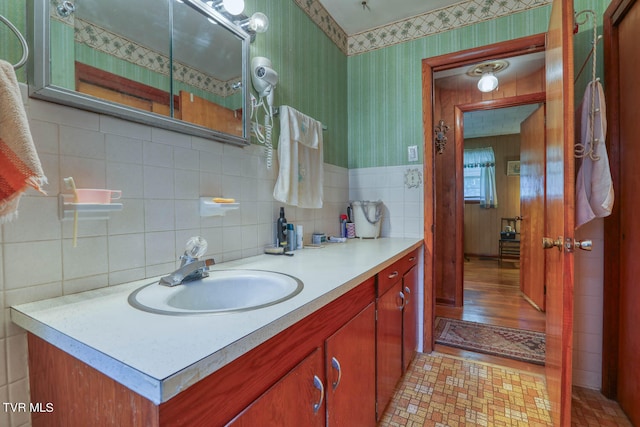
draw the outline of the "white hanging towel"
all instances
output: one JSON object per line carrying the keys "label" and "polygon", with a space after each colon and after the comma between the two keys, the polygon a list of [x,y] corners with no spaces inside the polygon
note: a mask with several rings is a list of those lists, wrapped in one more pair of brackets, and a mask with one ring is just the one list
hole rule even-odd
{"label": "white hanging towel", "polygon": [[[595,160],[588,156],[584,157],[578,172],[576,184],[576,229],[597,217],[605,217],[611,214],[614,201],[614,192],[605,142],[606,128],[606,111],[605,100],[602,86],[599,81],[593,81],[588,85],[581,104],[580,126],[581,130],[581,143],[585,145],[588,151],[591,147],[595,137],[597,141],[593,153]],[[595,97],[595,114],[591,115],[592,97]],[[593,118],[593,135],[591,135],[591,122]]]}
{"label": "white hanging towel", "polygon": [[278,151],[279,171],[273,194],[275,199],[286,204],[303,208],[323,208],[323,147],[322,124],[318,121],[288,106],[281,106],[280,111],[280,133]]}

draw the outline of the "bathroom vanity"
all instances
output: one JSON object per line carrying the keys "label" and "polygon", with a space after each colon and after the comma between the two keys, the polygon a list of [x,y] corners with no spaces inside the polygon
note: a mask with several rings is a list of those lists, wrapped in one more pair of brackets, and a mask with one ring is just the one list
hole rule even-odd
{"label": "bathroom vanity", "polygon": [[157,279],[148,279],[128,284],[12,307],[12,320],[28,331],[31,402],[53,403],[54,412],[32,414],[33,426],[72,425],[162,426],[187,425],[268,425],[270,421],[300,425],[375,425],[391,396],[393,389],[417,348],[418,270],[423,241],[416,239],[385,239],[351,240],[347,243],[296,251],[294,257],[262,255],[213,266],[211,276],[219,269],[243,269],[278,272],[301,279],[305,288],[293,298],[272,306],[236,313],[180,316],[151,313],[132,307],[126,300],[133,291]]}

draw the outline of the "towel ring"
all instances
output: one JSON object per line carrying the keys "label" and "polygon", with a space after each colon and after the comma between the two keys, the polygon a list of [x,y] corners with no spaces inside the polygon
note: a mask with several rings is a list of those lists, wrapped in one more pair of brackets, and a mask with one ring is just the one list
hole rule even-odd
{"label": "towel ring", "polygon": [[29,51],[27,43],[25,39],[19,31],[8,19],[1,15],[0,16],[0,21],[4,22],[12,31],[16,35],[20,41],[22,47],[23,53],[22,57],[17,64],[13,65],[14,69],[18,69],[22,67],[27,61]]}

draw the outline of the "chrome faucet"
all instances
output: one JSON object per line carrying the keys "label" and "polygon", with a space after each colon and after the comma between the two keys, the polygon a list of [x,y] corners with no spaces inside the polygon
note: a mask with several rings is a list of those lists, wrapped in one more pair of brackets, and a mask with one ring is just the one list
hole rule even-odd
{"label": "chrome faucet", "polygon": [[212,258],[201,260],[197,259],[205,253],[208,246],[206,240],[199,236],[190,238],[187,243],[185,253],[180,257],[181,261],[181,266],[177,270],[170,274],[161,278],[159,284],[172,287],[190,281],[199,280],[208,276],[208,267],[215,264],[215,260]]}

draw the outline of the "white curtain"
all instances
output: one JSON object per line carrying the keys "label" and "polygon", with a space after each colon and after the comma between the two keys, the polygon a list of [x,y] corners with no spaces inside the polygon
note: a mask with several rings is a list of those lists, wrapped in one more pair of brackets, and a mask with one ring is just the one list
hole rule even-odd
{"label": "white curtain", "polygon": [[494,150],[490,147],[485,148],[471,149],[464,149],[464,168],[480,168],[480,208],[497,208],[498,202],[496,188],[495,161]]}

